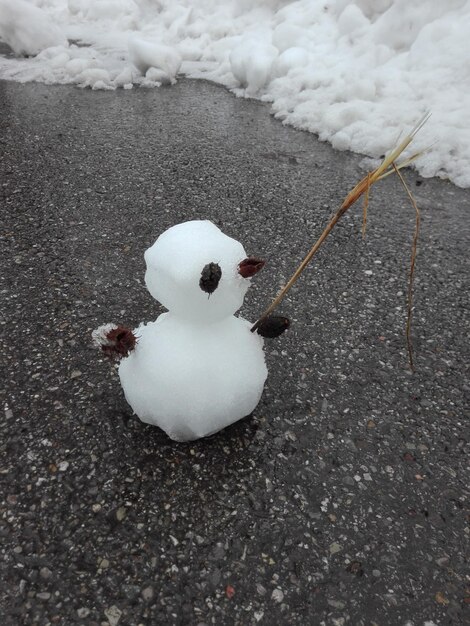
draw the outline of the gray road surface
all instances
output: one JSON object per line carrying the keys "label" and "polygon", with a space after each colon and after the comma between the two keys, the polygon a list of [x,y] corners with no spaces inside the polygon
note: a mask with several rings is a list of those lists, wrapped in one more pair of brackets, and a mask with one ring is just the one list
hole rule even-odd
{"label": "gray road surface", "polygon": [[145,290],[143,252],[165,228],[184,220],[207,217],[243,243],[248,253],[265,257],[268,266],[255,279],[241,314],[253,321],[296,267],[346,193],[364,175],[358,156],[334,151],[311,135],[282,126],[261,103],[237,99],[219,86],[182,79],[174,88],[105,92],[0,82],[2,315],[1,560],[1,625],[226,625],[427,626],[464,623],[470,595],[465,571],[468,420],[468,305],[469,193],[446,182],[406,174],[422,210],[422,228],[417,265],[414,327],[417,373],[408,371],[404,333],[407,279],[414,214],[397,180],[389,178],[372,192],[367,240],[361,241],[361,207],[345,218],[280,310],[292,319],[292,330],[265,347],[270,373],[263,397],[253,416],[204,441],[175,445],[159,429],[142,424],[125,403],[114,368],[90,345],[90,330],[109,320],[133,325],[154,319],[162,310]]}

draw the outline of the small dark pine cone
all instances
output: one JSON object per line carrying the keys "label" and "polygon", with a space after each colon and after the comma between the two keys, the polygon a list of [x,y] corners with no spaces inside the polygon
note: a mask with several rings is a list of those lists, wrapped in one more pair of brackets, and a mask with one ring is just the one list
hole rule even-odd
{"label": "small dark pine cone", "polygon": [[114,342],[114,346],[103,346],[103,350],[106,354],[108,348],[114,356],[116,358],[127,357],[130,352],[136,347],[137,340],[132,331],[125,327],[120,326],[108,333],[107,337],[110,342]]}
{"label": "small dark pine cone", "polygon": [[124,357],[127,357],[131,351],[135,349],[137,338],[129,328],[122,326],[111,324],[106,324],[96,329],[92,334],[95,345],[101,348],[102,352],[108,357],[113,360],[119,360]]}
{"label": "small dark pine cone", "polygon": [[222,271],[220,267],[217,263],[209,263],[205,265],[201,273],[201,277],[199,283],[200,288],[209,295],[213,293],[217,288],[222,275]]}
{"label": "small dark pine cone", "polygon": [[255,257],[249,257],[240,262],[238,268],[238,272],[241,276],[245,278],[249,278],[253,276],[261,270],[265,266],[265,261],[259,258]]}
{"label": "small dark pine cone", "polygon": [[269,316],[262,320],[257,328],[257,333],[266,338],[274,338],[280,336],[284,331],[288,329],[290,325],[290,321],[288,318],[281,316]]}

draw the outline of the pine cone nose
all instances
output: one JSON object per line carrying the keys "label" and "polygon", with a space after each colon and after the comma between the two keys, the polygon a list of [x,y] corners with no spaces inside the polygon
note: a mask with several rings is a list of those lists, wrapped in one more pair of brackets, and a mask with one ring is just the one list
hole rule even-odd
{"label": "pine cone nose", "polygon": [[253,276],[261,270],[265,266],[265,261],[257,257],[249,257],[241,261],[238,267],[238,272],[241,276],[245,278],[249,278]]}

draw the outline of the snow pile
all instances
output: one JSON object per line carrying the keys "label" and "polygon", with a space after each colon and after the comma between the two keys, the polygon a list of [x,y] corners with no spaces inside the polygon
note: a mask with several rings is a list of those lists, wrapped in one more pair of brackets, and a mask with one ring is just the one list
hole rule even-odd
{"label": "snow pile", "polygon": [[241,87],[246,88],[246,94],[250,96],[257,95],[264,86],[271,80],[273,70],[273,66],[279,54],[278,48],[266,42],[260,42],[255,39],[244,39],[234,47],[229,56],[231,71]]}
{"label": "snow pile", "polygon": [[171,83],[175,83],[175,78],[181,66],[182,58],[176,49],[172,47],[154,43],[135,36],[129,38],[128,46],[130,59],[136,68],[149,79],[161,84]]}
{"label": "snow pile", "polygon": [[34,56],[45,49],[54,46],[68,46],[67,39],[61,30],[45,12],[33,5],[23,0],[0,0],[0,39],[9,45],[17,55]]}
{"label": "snow pile", "polygon": [[[170,309],[154,322],[139,327],[133,333],[138,337],[136,348],[120,363],[119,374],[127,401],[142,421],[159,426],[173,439],[180,441],[192,440],[209,435],[250,414],[259,402],[267,375],[262,347],[264,342],[258,334],[249,332],[252,324],[233,315],[241,305],[250,281],[239,274],[238,266],[247,256],[241,244],[225,235],[209,221],[190,221],[173,227],[161,235],[145,255],[147,267],[145,280],[151,294]],[[208,268],[217,269],[216,278],[206,275]]]}
{"label": "snow pile", "polygon": [[[287,124],[316,133],[339,149],[348,149],[377,158],[395,142],[399,131],[414,124],[428,108],[434,115],[415,141],[415,150],[435,144],[432,151],[418,161],[421,174],[446,176],[460,186],[470,186],[470,61],[466,52],[470,30],[470,0],[294,0],[37,0],[26,9],[24,0],[0,0],[0,37],[18,53],[40,54],[33,59],[0,58],[0,77],[21,80],[39,80],[51,83],[72,83],[97,89],[173,83],[179,71],[189,76],[209,78],[234,90],[237,95],[261,98],[272,103],[273,113]],[[67,47],[58,39],[41,38],[38,32],[51,32],[52,22],[62,29],[71,44]],[[33,8],[41,13],[42,18],[31,18]]]}

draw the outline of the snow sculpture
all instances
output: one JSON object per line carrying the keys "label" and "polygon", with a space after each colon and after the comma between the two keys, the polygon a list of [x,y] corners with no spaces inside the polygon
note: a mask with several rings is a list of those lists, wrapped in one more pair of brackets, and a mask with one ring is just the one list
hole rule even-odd
{"label": "snow sculpture", "polygon": [[[175,226],[163,233],[145,253],[146,267],[145,281],[149,292],[169,310],[153,322],[142,325],[134,331],[108,324],[93,332],[95,340],[105,352],[122,358],[119,368],[119,375],[127,401],[142,421],[159,426],[175,441],[188,441],[207,436],[250,414],[259,402],[267,375],[261,334],[250,332],[251,323],[233,315],[241,306],[250,284],[250,278],[263,267],[265,261],[247,256],[242,244],[223,234],[211,221],[190,221]],[[264,336],[276,336],[289,325],[286,319],[282,330],[267,328]]]}

